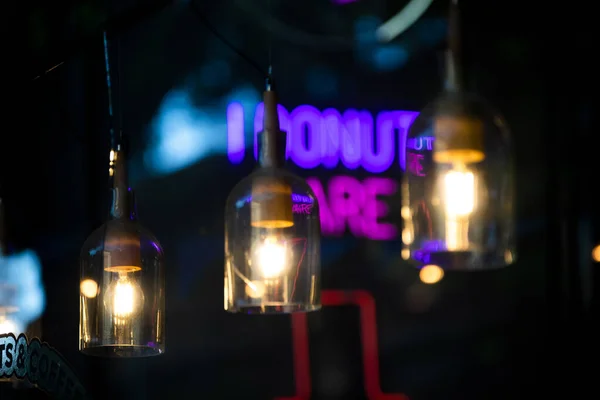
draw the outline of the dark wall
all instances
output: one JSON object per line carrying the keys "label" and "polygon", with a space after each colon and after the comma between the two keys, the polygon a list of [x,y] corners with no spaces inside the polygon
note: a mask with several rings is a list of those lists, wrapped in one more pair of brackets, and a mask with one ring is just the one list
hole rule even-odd
{"label": "dark wall", "polygon": [[[108,213],[106,162],[109,141],[101,36],[93,29],[106,15],[101,4],[88,3],[89,13],[72,5],[28,12],[23,46],[34,56],[25,68],[14,67],[18,81],[8,82],[11,103],[4,130],[2,187],[8,213],[9,235],[17,248],[34,248],[42,258],[48,304],[43,319],[43,337],[71,360],[95,398],[134,399],[175,398],[239,399],[270,399],[294,394],[290,316],[259,318],[224,314],[222,310],[223,209],[228,190],[252,168],[248,162],[234,168],[223,154],[210,156],[183,170],[161,177],[152,176],[142,161],[144,152],[155,146],[152,122],[169,90],[184,89],[199,109],[215,110],[224,125],[226,97],[237,87],[261,91],[262,76],[224,45],[184,4],[151,15],[120,35],[121,84],[120,109],[123,113],[123,127],[133,147],[132,165],[142,221],[160,239],[167,255],[167,354],[158,358],[139,360],[89,360],[78,353],[78,260],[80,245]],[[512,128],[517,169],[518,263],[504,270],[476,273],[449,273],[436,286],[421,285],[417,272],[400,259],[398,242],[375,242],[347,236],[323,239],[323,288],[367,291],[376,299],[381,388],[387,393],[405,393],[415,399],[475,399],[526,398],[526,392],[553,393],[555,384],[574,393],[584,384],[585,368],[554,359],[584,354],[590,334],[583,306],[594,302],[593,275],[584,249],[598,239],[597,198],[587,186],[598,169],[592,151],[591,69],[586,63],[592,28],[582,22],[575,28],[557,27],[558,10],[525,9],[520,2],[463,2],[465,58],[468,86],[500,108]],[[438,52],[443,45],[445,3],[437,1],[418,24],[398,39],[408,57],[387,70],[368,62],[376,47],[356,48],[353,26],[364,15],[392,16],[395,2],[369,2],[343,9],[311,0],[305,8],[273,1],[277,21],[255,19],[252,13],[232,0],[221,3],[198,2],[203,16],[246,53],[266,66],[270,40],[281,102],[288,108],[307,103],[322,108],[400,109],[419,110],[435,97],[441,84]],[[313,394],[314,399],[356,399],[365,398],[358,313],[356,307],[325,308],[322,312],[308,316]],[[67,63],[33,82],[23,72],[37,70],[61,53],[71,37],[91,38]],[[218,57],[231,70],[221,85],[206,85],[202,69]],[[319,169],[308,171],[295,169],[301,176],[328,179],[333,172]],[[591,143],[574,151],[564,149],[568,142]],[[322,76],[317,86],[333,85],[329,90],[316,90],[310,81]],[[559,13],[563,21],[576,23],[568,9]],[[119,15],[125,4],[111,9],[110,15]],[[400,169],[386,173],[400,180]],[[363,172],[334,171],[363,177]],[[225,135],[224,130],[215,129],[212,135]],[[267,2],[256,2],[255,11]]]}

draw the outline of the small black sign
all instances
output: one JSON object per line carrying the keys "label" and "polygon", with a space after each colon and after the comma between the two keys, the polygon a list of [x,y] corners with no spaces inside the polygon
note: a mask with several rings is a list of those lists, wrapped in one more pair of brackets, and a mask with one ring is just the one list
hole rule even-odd
{"label": "small black sign", "polygon": [[6,378],[15,377],[19,379],[26,379],[56,399],[67,400],[82,400],[88,398],[82,385],[77,377],[62,355],[48,344],[36,338],[29,340],[23,333],[16,337],[11,333],[6,334],[0,334],[0,378]]}

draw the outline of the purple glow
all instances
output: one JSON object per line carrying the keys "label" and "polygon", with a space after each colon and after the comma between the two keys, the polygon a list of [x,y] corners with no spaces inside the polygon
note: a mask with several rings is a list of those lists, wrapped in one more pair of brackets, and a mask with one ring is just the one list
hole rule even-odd
{"label": "purple glow", "polygon": [[320,164],[322,153],[320,140],[321,132],[321,114],[317,108],[306,105],[295,108],[290,116],[291,124],[290,138],[291,137],[289,152],[291,153],[291,157],[295,164],[305,169],[311,169],[316,167]]}
{"label": "purple glow", "polygon": [[232,164],[238,164],[242,162],[244,158],[245,152],[244,123],[244,112],[242,104],[237,102],[229,104],[227,108],[227,133],[228,137],[227,144],[228,158]]}
{"label": "purple glow", "polygon": [[296,214],[299,214],[310,215],[312,211],[313,205],[314,204],[293,204],[292,208],[292,212]]}
{"label": "purple glow", "polygon": [[[337,167],[340,162],[348,169],[355,169],[362,166],[367,172],[378,173],[386,171],[394,162],[394,144],[397,136],[398,161],[401,168],[405,169],[406,161],[405,150],[407,146],[406,134],[410,125],[419,113],[408,111],[386,111],[379,113],[375,119],[369,111],[350,109],[342,113],[330,108],[321,112],[313,106],[302,105],[289,112],[282,106],[278,105],[281,129],[287,132],[287,157],[301,168],[310,169],[320,166],[330,169]],[[239,103],[231,103],[227,114],[228,134],[234,134],[233,138],[228,138],[228,155],[232,163],[241,162],[244,145],[240,133],[243,129],[243,109]],[[262,129],[264,106],[261,102],[256,109],[254,117],[254,157],[258,159],[258,144],[257,135]]]}
{"label": "purple glow", "polygon": [[355,169],[359,167],[361,163],[361,142],[360,137],[362,128],[365,122],[365,117],[360,115],[358,111],[354,110],[347,110],[343,116],[343,121],[340,119],[337,131],[340,139],[340,147],[338,153],[344,166],[349,169]]}
{"label": "purple glow", "polygon": [[[396,148],[398,152],[398,163],[403,170],[408,166],[409,172],[422,176],[422,154],[406,152],[406,149],[417,151],[432,149],[433,138],[427,137],[407,140],[408,129],[419,113],[408,111],[381,111],[375,118],[369,111],[350,109],[343,112],[330,108],[320,111],[311,105],[302,105],[290,111],[278,104],[278,111],[281,129],[287,132],[287,157],[304,170],[321,166],[328,169],[337,168],[341,164],[350,171],[360,167],[373,174],[386,172],[394,162]],[[389,178],[371,177],[362,182],[350,176],[336,176],[330,180],[326,190],[317,178],[306,179],[318,200],[322,234],[332,236],[342,236],[347,229],[355,236],[378,240],[392,240],[398,235],[396,225],[381,221],[389,214],[388,205],[378,197],[395,195],[397,189],[396,182]],[[228,157],[233,164],[242,162],[245,153],[244,126],[244,110],[240,103],[231,103],[227,109],[228,139]],[[258,158],[258,133],[262,130],[264,106],[261,102],[256,108],[254,116],[254,158]],[[313,208],[311,198],[293,194],[293,213],[310,214]],[[249,197],[238,202],[238,208],[251,201]]]}
{"label": "purple glow", "polygon": [[400,111],[394,111],[386,113],[388,114],[381,118],[381,128],[377,129],[382,129],[386,128],[395,130],[399,132],[398,149],[399,159],[399,164],[402,170],[406,170],[406,155],[407,135],[410,126],[418,115],[418,112]]}
{"label": "purple glow", "polygon": [[[311,197],[304,195],[293,193],[292,192],[291,198],[292,196],[292,201],[294,205],[299,204],[306,204],[310,205],[312,210],[312,206],[313,200]],[[237,201],[236,203],[236,207],[238,208],[242,208],[246,204],[251,202],[252,201],[252,197],[253,196],[249,195],[244,198]]]}
{"label": "purple glow", "polygon": [[338,111],[330,108],[323,111],[321,118],[321,135],[322,163],[325,168],[336,168],[339,162],[339,151],[341,139],[339,133],[339,128],[341,124],[342,117]]}
{"label": "purple glow", "polygon": [[421,138],[416,138],[408,139],[406,144],[406,148],[409,149],[418,151],[425,150],[431,150],[433,149],[433,145],[434,137],[419,137]]}
{"label": "purple glow", "polygon": [[321,183],[318,178],[307,178],[307,183],[313,191],[318,202],[319,206],[321,229],[322,233],[330,235],[335,232],[336,228],[336,224],[327,202],[327,198],[324,191]]}
{"label": "purple glow", "polygon": [[389,240],[395,238],[398,230],[394,224],[379,222],[378,220],[387,216],[389,210],[387,204],[378,198],[378,196],[390,196],[395,194],[397,189],[396,182],[392,179],[376,177],[366,178],[363,184],[364,185],[365,195],[363,211],[363,230],[368,233],[368,237],[374,240]]}
{"label": "purple glow", "polygon": [[361,184],[357,179],[347,176],[336,176],[330,180],[328,188],[329,200],[330,208],[336,217],[336,233],[343,233],[347,224],[349,230],[355,237],[363,237],[363,227],[361,215],[361,210],[364,203],[364,191]]}
{"label": "purple glow", "polygon": [[425,176],[425,173],[422,173],[423,167],[421,163],[421,162],[424,158],[424,155],[416,153],[409,152],[407,153],[408,159],[408,171],[413,174],[417,176]]}
{"label": "purple glow", "polygon": [[429,241],[423,242],[422,249],[417,251],[413,252],[413,258],[416,260],[421,262],[425,264],[429,263],[431,260],[431,253],[442,251],[446,251],[447,249],[445,242],[442,240],[433,240]]}
{"label": "purple glow", "polygon": [[[363,155],[363,165],[370,173],[380,173],[386,171],[392,164],[394,160],[394,139],[393,120],[389,117],[393,114],[384,112],[379,114],[377,118],[377,131],[373,133],[372,120],[371,120],[368,132],[363,133],[362,137]],[[373,151],[376,146],[378,151]]]}
{"label": "purple glow", "polygon": [[393,179],[376,177],[368,178],[363,182],[349,176],[336,176],[329,181],[327,197],[320,181],[316,178],[306,179],[318,199],[320,208],[321,230],[324,235],[337,236],[342,236],[347,228],[354,236],[368,238],[374,240],[389,240],[396,237],[397,231],[393,224],[378,221],[387,216],[388,206],[377,196],[388,196],[396,193],[396,184]]}

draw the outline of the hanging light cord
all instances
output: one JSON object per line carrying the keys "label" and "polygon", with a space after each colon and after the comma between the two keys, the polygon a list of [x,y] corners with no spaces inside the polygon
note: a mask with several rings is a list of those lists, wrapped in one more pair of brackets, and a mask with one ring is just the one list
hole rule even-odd
{"label": "hanging light cord", "polygon": [[447,90],[460,90],[463,84],[462,79],[461,61],[460,28],[460,20],[458,0],[450,0],[448,32],[448,47],[446,57],[446,80],[445,85]]}
{"label": "hanging light cord", "polygon": [[[115,18],[106,21],[94,32],[107,31],[114,35],[122,33],[153,15],[169,6],[179,3],[173,0],[147,0],[139,5],[132,7],[121,13]],[[54,58],[62,61],[54,63],[51,67],[39,71],[29,82],[36,81],[62,66],[68,61],[77,56],[85,50],[89,49],[97,41],[97,35],[93,34],[82,39],[77,39],[69,43],[64,47],[57,50]]]}
{"label": "hanging light cord", "polygon": [[[214,27],[195,3],[194,1],[190,1],[190,7],[192,12],[205,27],[220,41],[227,47],[242,59],[245,61],[263,77],[267,74],[264,68],[262,67],[255,61],[244,53],[234,45]],[[56,70],[67,62],[71,58],[76,56],[80,51],[88,46],[89,42],[85,41],[82,45],[77,47],[66,59],[43,71],[31,79],[32,82],[38,80],[51,72]],[[139,11],[143,18],[153,14],[144,9]],[[137,23],[144,19],[141,18],[135,18],[129,17],[133,22]],[[108,28],[102,32],[104,32],[105,45],[105,59],[107,55],[106,46],[106,31]],[[164,7],[158,7],[155,5],[151,11],[156,10],[162,10]],[[119,31],[124,30],[124,27],[120,27]],[[109,79],[109,75],[107,72],[107,79]],[[106,25],[108,26],[113,25],[108,23]]]}
{"label": "hanging light cord", "polygon": [[109,52],[108,40],[106,30],[103,33],[104,54],[105,64],[105,69],[107,85],[108,108],[109,118],[109,124],[110,140],[111,150],[115,149],[116,143],[113,108],[112,86],[111,77],[110,61]]}
{"label": "hanging light cord", "polygon": [[[233,52],[246,62],[264,77],[266,75],[268,75],[263,67],[262,67],[254,60],[241,51],[241,50],[234,45],[215,28],[206,17],[202,11],[196,6],[195,1],[190,1],[190,6],[193,13],[204,26],[218,39]],[[269,64],[271,60],[271,51],[269,54]]]}

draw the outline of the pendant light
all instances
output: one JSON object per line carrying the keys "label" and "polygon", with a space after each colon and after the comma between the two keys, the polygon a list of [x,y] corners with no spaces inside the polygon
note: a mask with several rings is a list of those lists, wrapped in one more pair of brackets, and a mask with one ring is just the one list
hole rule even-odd
{"label": "pendant light", "polygon": [[409,129],[406,145],[407,166],[402,185],[402,215],[404,222],[402,258],[414,261],[419,267],[466,270],[498,268],[514,263],[513,178],[509,131],[502,117],[481,98],[463,91],[459,59],[459,21],[457,0],[450,0],[449,48],[446,54],[446,85],[441,95],[421,112]]}
{"label": "pendant light", "polygon": [[[126,168],[126,156],[122,138],[111,150],[109,158],[109,174],[112,181],[112,204],[108,221],[90,235],[83,246],[80,258],[80,339],[79,348],[84,354],[108,357],[137,357],[157,355],[164,352],[165,287],[162,249],[156,238],[138,223],[134,192],[129,186]],[[112,123],[112,106],[107,42],[105,34],[105,52],[109,93],[109,109]],[[111,127],[111,138],[115,132]]]}
{"label": "pendant light", "polygon": [[277,111],[277,101],[270,73],[263,96],[264,108],[263,131],[259,133],[259,164],[257,169],[233,188],[227,200],[225,214],[225,309],[230,312],[267,314],[314,311],[320,309],[320,231],[319,208],[316,197],[305,180],[283,169],[286,156],[286,133],[281,131]]}

